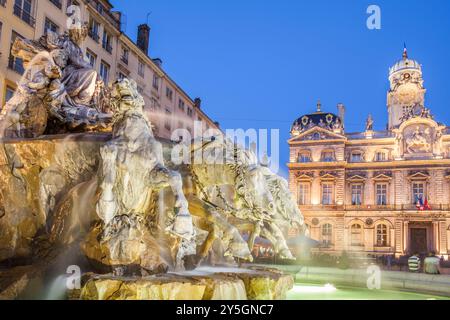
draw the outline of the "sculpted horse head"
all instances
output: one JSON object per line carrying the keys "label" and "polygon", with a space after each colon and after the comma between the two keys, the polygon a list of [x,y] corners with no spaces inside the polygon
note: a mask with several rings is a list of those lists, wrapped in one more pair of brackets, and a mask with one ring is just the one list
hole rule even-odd
{"label": "sculpted horse head", "polygon": [[274,219],[280,226],[297,228],[301,232],[305,232],[305,227],[304,218],[289,188],[288,183],[285,179],[271,172],[269,168],[265,167],[265,176],[270,190],[274,199],[275,211]]}
{"label": "sculpted horse head", "polygon": [[243,148],[237,145],[227,138],[222,136],[218,136],[212,138],[207,141],[195,141],[191,149],[194,159],[197,152],[201,151],[203,155],[202,162],[193,164],[192,167],[194,172],[199,178],[206,188],[225,186],[231,186],[234,191],[234,197],[228,200],[231,206],[235,208],[240,217],[246,217],[252,220],[259,220],[273,215],[274,206],[272,194],[269,191],[263,174],[259,169],[258,160],[254,152]]}

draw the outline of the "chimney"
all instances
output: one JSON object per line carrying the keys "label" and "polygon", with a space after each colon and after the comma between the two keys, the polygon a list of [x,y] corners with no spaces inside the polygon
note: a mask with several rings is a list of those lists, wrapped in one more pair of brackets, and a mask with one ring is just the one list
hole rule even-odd
{"label": "chimney", "polygon": [[194,107],[201,109],[201,99],[197,97],[197,98],[194,99]]}
{"label": "chimney", "polygon": [[162,67],[162,63],[163,63],[161,59],[159,58],[155,58],[151,60],[160,68]]}
{"label": "chimney", "polygon": [[138,30],[137,46],[147,55],[149,54],[149,48],[150,30],[150,26],[147,24],[143,24],[139,25]]}
{"label": "chimney", "polygon": [[342,128],[345,129],[345,113],[346,109],[344,105],[345,104],[339,103],[337,106],[338,111],[340,119],[341,119],[342,124]]}

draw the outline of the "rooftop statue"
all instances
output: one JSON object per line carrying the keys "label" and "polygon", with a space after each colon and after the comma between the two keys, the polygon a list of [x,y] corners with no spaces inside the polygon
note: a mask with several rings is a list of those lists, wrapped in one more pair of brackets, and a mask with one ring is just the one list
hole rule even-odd
{"label": "rooftop statue", "polygon": [[370,113],[366,121],[366,131],[373,131],[374,122],[373,118],[371,114]]}
{"label": "rooftop statue", "polygon": [[46,132],[57,133],[62,133],[83,130],[101,130],[107,128],[111,118],[104,97],[108,95],[108,91],[97,73],[85,59],[81,46],[87,35],[87,26],[76,27],[61,35],[49,31],[37,41],[17,38],[12,47],[12,55],[17,59],[22,59],[26,70],[14,96],[3,109],[1,119],[3,132],[6,137],[38,137]]}

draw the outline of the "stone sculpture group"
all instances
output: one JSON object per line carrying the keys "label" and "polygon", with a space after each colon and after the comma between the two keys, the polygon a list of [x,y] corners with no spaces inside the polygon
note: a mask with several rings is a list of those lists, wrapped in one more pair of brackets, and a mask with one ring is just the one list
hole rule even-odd
{"label": "stone sculpture group", "polygon": [[[207,261],[228,262],[235,260],[252,261],[252,251],[256,237],[264,237],[271,242],[277,255],[284,259],[295,259],[286,242],[287,231],[291,228],[304,232],[303,218],[290,192],[286,181],[269,170],[267,164],[261,163],[253,152],[240,147],[222,135],[194,141],[191,146],[192,154],[199,151],[229,157],[224,161],[174,166],[167,157],[165,150],[174,146],[161,142],[153,134],[151,124],[144,111],[145,104],[134,80],[124,79],[116,81],[111,88],[106,88],[96,73],[84,59],[80,44],[87,35],[84,27],[59,36],[50,32],[38,41],[16,40],[13,46],[13,54],[25,61],[27,68],[26,74],[15,95],[4,108],[0,120],[3,132],[2,149],[2,180],[8,186],[16,185],[16,194],[4,186],[0,191],[3,213],[0,219],[0,260],[32,254],[37,236],[47,236],[51,245],[66,246],[80,241],[82,251],[97,269],[112,271],[117,275],[165,273],[169,269],[193,268]],[[25,153],[21,147],[28,142],[27,138],[41,138],[45,133],[45,145],[51,145],[50,151],[35,143]],[[51,138],[53,133],[65,133],[70,142],[61,144]],[[19,213],[12,203],[21,201],[30,202]],[[39,152],[42,160],[37,171],[32,163]],[[19,229],[22,222],[32,226],[24,233]],[[2,240],[10,250],[6,253],[2,249]],[[72,133],[82,134],[74,139]]]}
{"label": "stone sculpture group", "polygon": [[[2,130],[7,137],[33,138],[46,133],[63,133],[70,131],[106,128],[111,116],[105,109],[104,98],[108,95],[108,91],[97,73],[85,59],[80,45],[87,36],[87,26],[79,28],[74,28],[60,36],[50,30],[37,41],[18,38],[13,45],[12,52],[16,59],[20,59],[26,68],[26,71],[13,98],[8,102],[2,111]],[[52,122],[52,126],[47,125]]]}

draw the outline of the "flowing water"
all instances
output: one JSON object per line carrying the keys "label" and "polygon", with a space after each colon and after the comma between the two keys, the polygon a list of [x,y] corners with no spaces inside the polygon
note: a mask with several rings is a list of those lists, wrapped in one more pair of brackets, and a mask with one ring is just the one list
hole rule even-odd
{"label": "flowing water", "polygon": [[216,273],[247,273],[249,274],[255,272],[253,271],[248,269],[229,267],[211,267],[203,266],[191,271],[189,271],[171,272],[174,274],[185,276],[205,276],[212,275]]}

